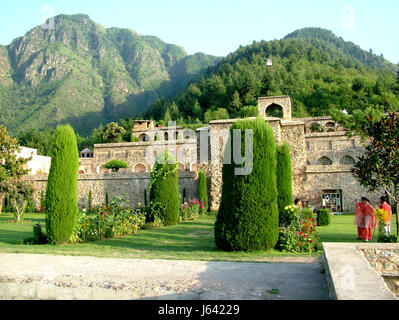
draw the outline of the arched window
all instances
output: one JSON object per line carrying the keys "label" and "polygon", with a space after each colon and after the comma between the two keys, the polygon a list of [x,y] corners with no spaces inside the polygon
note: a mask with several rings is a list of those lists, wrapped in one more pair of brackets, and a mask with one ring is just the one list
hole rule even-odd
{"label": "arched window", "polygon": [[175,132],[174,133],[174,140],[178,140],[179,136],[179,132],[177,131]]}
{"label": "arched window", "polygon": [[355,161],[353,157],[347,155],[345,156],[340,160],[340,164],[345,165],[354,165],[356,161]]}
{"label": "arched window", "polygon": [[267,107],[265,111],[266,117],[274,117],[283,118],[283,110],[282,106],[281,106],[277,104],[273,103]]}
{"label": "arched window", "polygon": [[329,122],[325,124],[326,131],[329,132],[334,132],[335,130],[335,123],[333,122]]}
{"label": "arched window", "polygon": [[332,161],[329,157],[325,156],[321,157],[321,158],[317,160],[317,165],[332,165]]}
{"label": "arched window", "polygon": [[169,140],[169,137],[168,132],[165,132],[164,135],[164,140],[167,141]]}
{"label": "arched window", "polygon": [[141,164],[137,164],[134,168],[134,172],[137,173],[142,173],[147,171],[147,169],[145,165]]}
{"label": "arched window", "polygon": [[150,141],[150,139],[149,135],[145,134],[141,134],[138,138],[139,142],[146,142]]}

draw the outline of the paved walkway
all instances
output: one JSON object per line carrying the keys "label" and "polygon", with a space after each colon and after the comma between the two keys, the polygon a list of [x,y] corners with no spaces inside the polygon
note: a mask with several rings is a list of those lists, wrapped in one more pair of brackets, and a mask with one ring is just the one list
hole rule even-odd
{"label": "paved walkway", "polygon": [[328,299],[328,293],[323,266],[313,258],[306,262],[281,262],[265,263],[153,260],[120,259],[72,256],[59,256],[24,254],[0,254],[0,299],[151,299],[194,300],[245,299],[288,300],[292,299],[309,300],[319,300]]}

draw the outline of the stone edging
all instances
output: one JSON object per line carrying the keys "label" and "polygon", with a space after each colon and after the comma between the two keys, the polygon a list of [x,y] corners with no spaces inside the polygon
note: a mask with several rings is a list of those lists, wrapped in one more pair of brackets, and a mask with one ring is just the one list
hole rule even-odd
{"label": "stone edging", "polygon": [[323,243],[324,252],[323,255],[326,272],[326,276],[331,298],[337,300],[398,300],[388,287],[381,276],[373,269],[359,249],[369,249],[373,248],[390,249],[399,249],[399,244],[371,243]]}

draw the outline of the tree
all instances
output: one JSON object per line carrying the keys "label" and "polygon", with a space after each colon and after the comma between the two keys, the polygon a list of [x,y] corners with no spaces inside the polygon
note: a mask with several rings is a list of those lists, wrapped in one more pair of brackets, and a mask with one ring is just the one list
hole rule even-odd
{"label": "tree", "polygon": [[[399,199],[399,115],[394,112],[380,118],[366,113],[365,121],[361,123],[358,129],[368,137],[365,154],[358,159],[352,171],[355,176],[362,186],[366,187],[371,191],[377,191],[383,189],[395,203],[396,209],[398,209]],[[397,228],[399,225],[398,214],[396,214],[396,220]],[[397,230],[397,236],[399,233],[399,227]]]}
{"label": "tree", "polygon": [[77,182],[79,162],[79,158],[75,134],[71,126],[67,125],[58,126],[55,132],[51,149],[51,165],[47,184],[45,200],[46,225],[47,235],[50,242],[55,244],[64,243],[69,241],[75,226],[78,212],[77,197]]}
{"label": "tree", "polygon": [[138,142],[139,141],[137,136],[133,134],[131,134],[130,138],[130,142]]}
{"label": "tree", "polygon": [[[252,130],[253,144],[253,162],[252,171],[246,175],[236,175],[235,169],[246,164],[237,165],[233,163],[223,165],[222,175],[223,185],[221,202],[215,225],[215,241],[218,248],[228,251],[252,251],[270,249],[274,247],[278,240],[278,214],[276,180],[276,153],[275,140],[272,127],[259,117],[254,120],[239,120],[232,127],[230,131],[231,135],[228,142],[231,146],[230,151],[232,161],[234,148],[231,136],[234,130],[241,130],[241,149],[245,144],[245,130]],[[229,148],[226,148],[225,158],[228,154]]]}
{"label": "tree", "polygon": [[129,168],[129,164],[126,161],[122,160],[112,160],[108,162],[103,166],[107,169],[111,169],[113,173],[114,172],[118,172],[120,168]]}
{"label": "tree", "polygon": [[160,204],[164,209],[161,219],[166,226],[178,224],[179,218],[179,202],[178,169],[177,163],[173,156],[169,154],[168,150],[167,150],[158,155],[151,174],[150,187],[150,204],[152,207],[157,204]]}
{"label": "tree", "polygon": [[103,141],[110,143],[115,143],[122,142],[123,140],[123,136],[124,136],[126,132],[124,128],[120,126],[116,123],[114,122],[110,122],[112,123],[108,123],[101,134]]}
{"label": "tree", "polygon": [[173,121],[172,120],[171,114],[169,108],[167,108],[164,116],[164,121],[167,127],[168,125],[169,127],[169,122]]}
{"label": "tree", "polygon": [[3,200],[5,195],[10,189],[11,185],[8,179],[14,179],[11,181],[18,184],[20,177],[28,172],[28,170],[24,168],[24,164],[32,158],[25,159],[21,158],[17,158],[16,152],[17,153],[21,150],[17,139],[10,137],[5,126],[0,125],[0,213],[1,215]]}
{"label": "tree", "polygon": [[40,131],[36,128],[32,128],[22,132],[20,132],[17,137],[20,145],[24,145],[23,146],[37,149],[39,155],[49,156],[50,150],[52,139],[54,133],[54,129],[47,128],[44,131]]}
{"label": "tree", "polygon": [[201,170],[198,175],[198,197],[199,201],[204,201],[204,207],[202,211],[205,213],[208,211],[208,205],[207,186],[207,181],[205,172],[204,172]]}
{"label": "tree", "polygon": [[21,222],[22,217],[26,207],[28,199],[33,193],[33,188],[31,184],[27,181],[22,180],[14,178],[10,178],[4,182],[2,187],[9,196],[15,210],[14,215],[15,220],[17,223]]}
{"label": "tree", "polygon": [[279,212],[279,221],[280,225],[286,224],[283,213],[286,206],[293,204],[292,183],[292,169],[290,148],[288,144],[284,143],[283,145],[277,146],[276,150],[277,164],[276,170],[277,188],[277,200]]}
{"label": "tree", "polygon": [[207,110],[204,115],[204,119],[205,123],[208,123],[213,120],[218,120],[229,119],[230,116],[229,115],[226,109],[222,108],[219,108],[215,110]]}

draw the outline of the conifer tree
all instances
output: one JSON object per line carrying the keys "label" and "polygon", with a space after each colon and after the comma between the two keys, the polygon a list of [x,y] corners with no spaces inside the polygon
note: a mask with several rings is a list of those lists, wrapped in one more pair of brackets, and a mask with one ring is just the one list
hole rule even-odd
{"label": "conifer tree", "polygon": [[67,124],[62,126],[58,126],[55,132],[50,152],[51,156],[51,165],[47,185],[45,201],[46,225],[47,235],[50,242],[55,244],[64,243],[69,241],[75,226],[78,211],[77,198],[77,182],[79,162],[79,158],[75,134],[73,128]]}
{"label": "conifer tree", "polygon": [[[252,130],[253,136],[253,165],[251,173],[247,175],[236,175],[235,169],[246,164],[238,165],[234,164],[234,157],[231,153],[232,164],[224,164],[222,172],[223,185],[221,202],[215,225],[215,240],[217,247],[227,251],[252,251],[270,249],[276,245],[279,231],[276,180],[276,150],[273,130],[261,117],[254,120],[239,120],[232,127],[230,133],[237,129],[241,130],[241,147],[245,142],[245,130]],[[231,146],[230,152],[233,153],[234,147],[231,137],[228,142]],[[229,148],[226,148],[226,156]]]}

